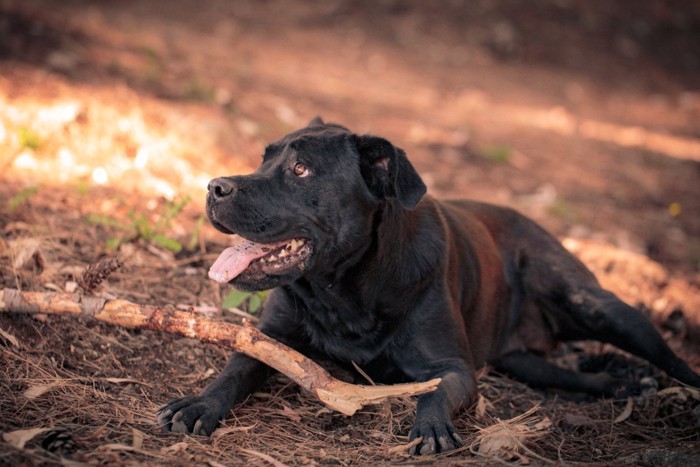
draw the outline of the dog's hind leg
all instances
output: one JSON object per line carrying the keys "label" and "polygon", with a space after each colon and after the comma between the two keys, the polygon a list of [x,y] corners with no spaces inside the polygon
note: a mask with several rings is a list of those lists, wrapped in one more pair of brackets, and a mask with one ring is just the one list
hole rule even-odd
{"label": "dog's hind leg", "polygon": [[[700,377],[670,349],[652,323],[638,311],[625,303],[612,293],[602,288],[590,270],[552,237],[534,223],[520,219],[514,225],[510,238],[516,239],[505,248],[510,254],[506,262],[506,274],[511,288],[526,308],[519,307],[515,310],[539,309],[540,320],[547,329],[541,329],[558,341],[595,340],[610,343],[632,354],[645,359],[681,382],[700,388]],[[538,342],[525,342],[525,347],[530,348]]]}
{"label": "dog's hind leg", "polygon": [[499,358],[492,363],[496,370],[533,387],[543,389],[559,389],[571,392],[582,392],[588,394],[610,396],[621,395],[625,388],[625,381],[619,380],[604,372],[598,373],[586,373],[573,371],[562,368],[548,362],[543,358],[531,352],[511,352]]}
{"label": "dog's hind leg", "polygon": [[571,329],[562,328],[560,339],[565,340],[587,338],[609,343],[632,354],[645,359],[664,371],[672,377],[682,382],[700,388],[700,375],[696,374],[692,369],[671,350],[653,324],[637,310],[623,302],[612,293],[597,286],[587,286],[570,291],[563,303],[559,301],[559,305],[565,305],[569,312],[566,321]]}

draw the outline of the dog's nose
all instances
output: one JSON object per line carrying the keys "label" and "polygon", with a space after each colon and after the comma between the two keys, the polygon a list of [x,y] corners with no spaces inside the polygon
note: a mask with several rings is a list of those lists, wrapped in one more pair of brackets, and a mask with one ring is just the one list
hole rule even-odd
{"label": "dog's nose", "polygon": [[212,196],[216,198],[223,198],[228,196],[236,191],[237,187],[235,181],[228,177],[222,177],[211,180],[208,185],[208,189]]}

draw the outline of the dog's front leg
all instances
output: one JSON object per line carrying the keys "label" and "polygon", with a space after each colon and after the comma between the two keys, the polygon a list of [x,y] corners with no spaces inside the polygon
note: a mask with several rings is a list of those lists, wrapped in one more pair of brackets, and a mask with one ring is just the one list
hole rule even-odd
{"label": "dog's front leg", "polygon": [[[172,401],[159,409],[157,413],[158,423],[164,430],[208,436],[215,430],[220,420],[228,416],[232,408],[260,386],[274,372],[271,368],[255,359],[235,351],[220,374],[197,396],[180,398]],[[292,309],[289,300],[277,290],[273,290],[268,297],[264,312],[258,325],[261,332],[298,350],[301,348],[295,337],[301,334],[296,328],[294,317],[288,310]]]}
{"label": "dog's front leg", "polygon": [[159,409],[157,413],[158,423],[164,430],[168,431],[208,436],[214,431],[220,421],[226,417],[235,404],[240,402],[265,381],[272,369],[258,361],[236,351],[230,358],[226,366],[216,379],[209,384],[199,396],[186,397],[174,400]]}
{"label": "dog's front leg", "polygon": [[443,378],[436,391],[420,396],[418,401],[415,424],[410,434],[410,442],[422,436],[422,441],[410,450],[411,454],[426,455],[449,451],[460,447],[464,444],[452,423],[452,418],[455,412],[461,408],[471,406],[475,402],[477,394],[476,379],[473,371],[465,364],[458,364],[453,368],[432,376]]}

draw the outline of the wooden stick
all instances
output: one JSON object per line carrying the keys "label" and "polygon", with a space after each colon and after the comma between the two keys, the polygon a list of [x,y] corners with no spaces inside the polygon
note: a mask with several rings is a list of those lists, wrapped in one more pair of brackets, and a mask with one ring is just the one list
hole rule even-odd
{"label": "wooden stick", "polygon": [[382,386],[353,385],[333,378],[327,371],[298,352],[270,338],[248,323],[242,326],[211,319],[191,311],[183,311],[172,308],[136,304],[125,300],[108,300],[76,294],[61,294],[53,292],[24,292],[7,288],[0,291],[0,312],[36,313],[78,315],[95,319],[125,328],[142,328],[173,333],[212,343],[241,352],[264,363],[286,375],[317,398],[329,408],[350,416],[365,405],[381,403],[390,397],[415,395],[434,391],[440,382],[439,378],[425,382]]}

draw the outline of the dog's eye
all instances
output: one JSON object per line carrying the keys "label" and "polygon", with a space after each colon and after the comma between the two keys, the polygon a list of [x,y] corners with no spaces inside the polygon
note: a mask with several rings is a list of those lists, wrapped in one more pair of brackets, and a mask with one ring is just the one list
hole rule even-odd
{"label": "dog's eye", "polygon": [[296,162],[294,165],[292,170],[295,175],[299,177],[305,177],[310,174],[307,168],[304,164],[300,162]]}

